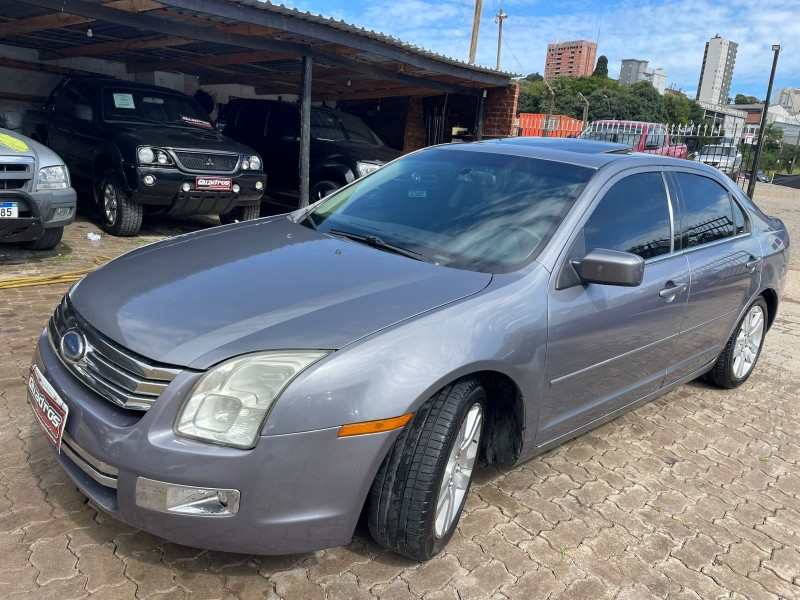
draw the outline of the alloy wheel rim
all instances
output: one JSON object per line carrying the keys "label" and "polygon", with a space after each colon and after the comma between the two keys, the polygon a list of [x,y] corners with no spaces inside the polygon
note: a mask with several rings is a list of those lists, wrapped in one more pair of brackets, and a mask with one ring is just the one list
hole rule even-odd
{"label": "alloy wheel rim", "polygon": [[483,419],[482,406],[477,402],[469,410],[456,436],[455,442],[449,455],[436,501],[434,532],[437,538],[442,538],[449,530],[458,516],[458,510],[462,506],[469,484],[478,452]]}
{"label": "alloy wheel rim", "polygon": [[753,306],[743,320],[734,344],[733,361],[733,373],[736,378],[740,379],[748,375],[754,366],[762,342],[764,327],[764,312],[760,306]]}
{"label": "alloy wheel rim", "polygon": [[108,183],[104,188],[103,195],[104,207],[104,211],[107,223],[112,224],[116,221],[117,215],[118,205],[116,191],[111,183]]}

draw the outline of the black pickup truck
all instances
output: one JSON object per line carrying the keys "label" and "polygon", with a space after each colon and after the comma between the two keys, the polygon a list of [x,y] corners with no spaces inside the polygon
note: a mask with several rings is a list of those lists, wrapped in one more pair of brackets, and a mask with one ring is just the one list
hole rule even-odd
{"label": "black pickup truck", "polygon": [[68,76],[57,85],[41,109],[27,111],[23,123],[23,133],[55,150],[64,160],[73,178],[73,185],[78,191],[91,196],[98,205],[105,229],[113,235],[130,236],[138,233],[144,212],[189,215],[219,214],[223,222],[257,218],[266,180],[261,159],[255,151],[220,134],[213,129],[208,116],[196,101],[182,93],[160,87],[110,79]]}

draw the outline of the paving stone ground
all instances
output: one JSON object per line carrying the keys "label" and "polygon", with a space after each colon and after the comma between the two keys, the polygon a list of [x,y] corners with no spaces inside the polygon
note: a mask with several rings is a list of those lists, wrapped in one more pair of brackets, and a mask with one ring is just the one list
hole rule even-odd
{"label": "paving stone ground", "polygon": [[[777,320],[767,339],[757,370],[745,385],[734,391],[722,391],[694,382],[513,469],[480,466],[459,529],[446,551],[424,565],[412,562],[378,548],[362,525],[348,546],[301,555],[265,557],[209,552],[172,544],[119,523],[91,507],[58,466],[25,401],[25,378],[34,342],[67,284],[0,291],[0,590],[0,598],[92,598],[359,599],[526,599],[553,598],[643,600],[651,598],[800,599],[800,254],[800,192],[759,183],[757,201],[767,213],[778,215],[788,224],[795,242],[789,285]],[[146,221],[142,238],[118,239],[102,234],[100,242],[88,242],[86,234],[100,229],[84,217],[69,230],[59,251],[35,253],[0,245],[0,279],[89,268],[96,255],[116,256],[148,241],[216,224],[213,219]]]}

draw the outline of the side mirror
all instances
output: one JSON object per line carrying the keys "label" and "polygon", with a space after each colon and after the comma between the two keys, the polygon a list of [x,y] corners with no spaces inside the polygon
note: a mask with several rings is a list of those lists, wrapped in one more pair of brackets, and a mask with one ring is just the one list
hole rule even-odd
{"label": "side mirror", "polygon": [[597,248],[579,260],[570,261],[573,267],[583,283],[592,283],[606,285],[633,287],[639,286],[643,280],[644,270],[644,261],[642,257],[631,253]]}
{"label": "side mirror", "polygon": [[21,113],[14,111],[9,111],[2,114],[2,122],[4,122],[6,128],[10,130],[21,130],[23,122],[23,117]]}
{"label": "side mirror", "polygon": [[91,106],[84,104],[77,104],[74,108],[74,117],[79,120],[90,122],[94,121],[93,120],[93,111]]}

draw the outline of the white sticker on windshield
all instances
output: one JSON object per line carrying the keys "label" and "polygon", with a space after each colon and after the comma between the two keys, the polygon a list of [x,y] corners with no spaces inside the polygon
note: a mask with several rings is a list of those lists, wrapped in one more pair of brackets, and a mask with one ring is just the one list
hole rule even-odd
{"label": "white sticker on windshield", "polygon": [[162,105],[164,104],[164,100],[163,98],[153,97],[141,97],[142,101],[147,104],[157,104]]}
{"label": "white sticker on windshield", "polygon": [[427,192],[426,190],[409,190],[408,195],[409,198],[426,198]]}
{"label": "white sticker on windshield", "polygon": [[113,93],[113,98],[114,104],[116,108],[129,109],[135,109],[134,99],[132,94],[124,93]]}

